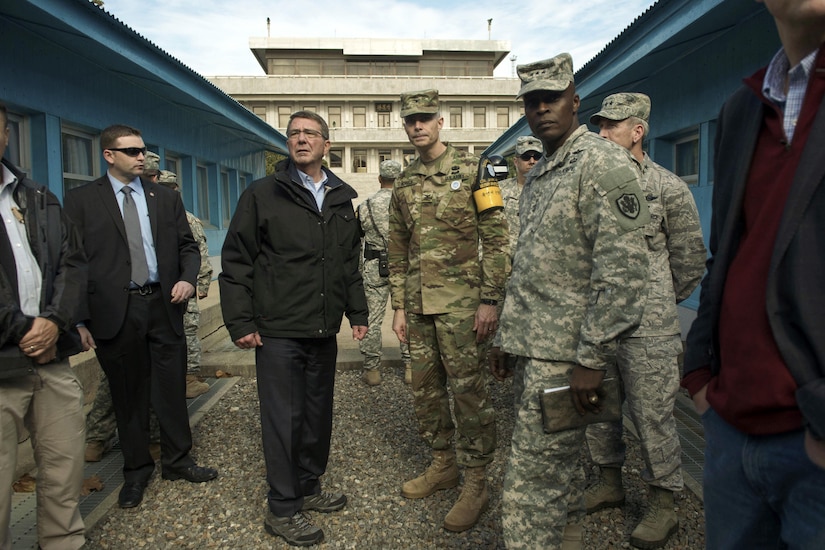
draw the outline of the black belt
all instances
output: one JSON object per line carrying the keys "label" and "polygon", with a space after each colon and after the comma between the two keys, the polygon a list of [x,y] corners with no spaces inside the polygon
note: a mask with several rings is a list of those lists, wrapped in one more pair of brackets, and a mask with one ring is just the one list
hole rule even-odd
{"label": "black belt", "polygon": [[140,287],[129,288],[127,289],[130,294],[138,294],[142,296],[149,295],[160,290],[160,283],[150,283]]}
{"label": "black belt", "polygon": [[378,259],[382,251],[377,249],[373,249],[369,247],[365,247],[364,254],[364,259],[367,260]]}

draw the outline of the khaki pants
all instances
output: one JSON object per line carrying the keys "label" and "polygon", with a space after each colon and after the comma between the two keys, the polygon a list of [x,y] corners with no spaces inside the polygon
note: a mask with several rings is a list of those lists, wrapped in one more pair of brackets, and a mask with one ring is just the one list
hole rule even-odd
{"label": "khaki pants", "polygon": [[0,550],[11,550],[10,524],[12,492],[16,468],[19,435],[25,427],[31,435],[31,441],[38,470],[37,487],[37,528],[39,546],[44,549],[74,550],[84,545],[84,526],[78,506],[83,477],[84,457],[84,441],[83,390],[67,360],[36,368],[36,374],[0,380]]}

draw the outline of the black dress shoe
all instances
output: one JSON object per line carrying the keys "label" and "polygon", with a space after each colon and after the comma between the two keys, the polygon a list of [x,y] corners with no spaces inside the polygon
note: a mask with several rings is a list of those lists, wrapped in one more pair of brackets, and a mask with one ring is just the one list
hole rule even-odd
{"label": "black dress shoe", "polygon": [[218,477],[218,472],[216,469],[194,465],[185,468],[172,470],[163,469],[162,478],[168,480],[173,480],[184,479],[190,482],[199,483],[209,481]]}
{"label": "black dress shoe", "polygon": [[137,482],[126,482],[123,486],[119,494],[119,500],[118,500],[120,508],[133,508],[138,506],[142,501],[145,484]]}

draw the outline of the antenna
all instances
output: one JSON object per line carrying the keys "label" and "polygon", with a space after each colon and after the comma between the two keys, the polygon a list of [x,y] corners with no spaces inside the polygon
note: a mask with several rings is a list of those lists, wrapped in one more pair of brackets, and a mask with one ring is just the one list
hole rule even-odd
{"label": "antenna", "polygon": [[267,28],[267,38],[271,37],[270,36],[270,19],[268,16],[266,20]]}
{"label": "antenna", "polygon": [[491,18],[490,17],[487,21],[488,27],[488,40],[491,40],[491,27],[493,19]]}
{"label": "antenna", "polygon": [[510,59],[512,68],[511,67],[512,73],[512,77],[515,78],[516,76],[516,65],[517,55],[513,54],[514,55],[511,55],[509,59]]}

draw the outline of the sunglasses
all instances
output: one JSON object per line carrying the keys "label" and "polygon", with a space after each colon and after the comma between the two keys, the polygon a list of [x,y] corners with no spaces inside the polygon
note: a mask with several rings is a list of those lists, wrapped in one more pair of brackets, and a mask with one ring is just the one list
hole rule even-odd
{"label": "sunglasses", "polygon": [[124,148],[108,148],[108,150],[113,151],[118,151],[123,153],[130,157],[137,157],[142,154],[146,155],[145,154],[147,150],[146,147],[138,148],[140,147],[128,147]]}
{"label": "sunglasses", "polygon": [[539,160],[542,156],[541,153],[529,151],[520,155],[521,160],[526,161],[527,161],[531,159],[535,160]]}

